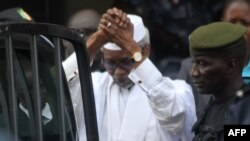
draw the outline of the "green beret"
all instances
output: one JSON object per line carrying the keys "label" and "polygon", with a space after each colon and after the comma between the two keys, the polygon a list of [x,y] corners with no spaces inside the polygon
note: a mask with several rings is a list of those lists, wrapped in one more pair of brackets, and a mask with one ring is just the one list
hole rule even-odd
{"label": "green beret", "polygon": [[217,22],[202,26],[201,26],[196,29],[190,34],[189,39],[189,44],[190,54],[193,55],[203,55],[217,53],[217,52],[225,50],[225,49],[234,47],[244,43],[244,35],[247,31],[246,27],[234,24],[227,22]]}

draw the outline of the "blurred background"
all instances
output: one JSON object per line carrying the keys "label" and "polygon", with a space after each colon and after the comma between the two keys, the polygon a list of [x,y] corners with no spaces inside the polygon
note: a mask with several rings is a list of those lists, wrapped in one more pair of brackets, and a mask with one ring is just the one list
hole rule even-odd
{"label": "blurred background", "polygon": [[140,15],[142,17],[145,24],[150,30],[152,47],[151,59],[164,75],[168,75],[173,78],[175,78],[177,74],[183,59],[189,56],[188,49],[188,36],[197,26],[211,22],[220,20],[221,12],[223,8],[224,0],[3,0],[0,5],[0,10],[16,7],[22,7],[25,11],[31,15],[36,22],[40,22],[53,23],[63,25],[67,25],[70,16],[79,10],[88,9],[95,9],[100,15],[109,8],[115,6],[128,13],[132,13]]}

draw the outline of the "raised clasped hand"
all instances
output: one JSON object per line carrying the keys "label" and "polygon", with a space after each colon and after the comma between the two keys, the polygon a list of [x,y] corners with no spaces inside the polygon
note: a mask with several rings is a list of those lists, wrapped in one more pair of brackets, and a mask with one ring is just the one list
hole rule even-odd
{"label": "raised clasped hand", "polygon": [[110,41],[115,43],[122,48],[126,50],[127,50],[126,45],[129,41],[130,43],[132,39],[133,41],[133,24],[132,24],[127,16],[127,14],[121,10],[118,9],[114,7],[115,8],[109,9],[108,9],[106,13],[102,15],[102,17],[100,21],[99,28],[107,35],[110,40]]}

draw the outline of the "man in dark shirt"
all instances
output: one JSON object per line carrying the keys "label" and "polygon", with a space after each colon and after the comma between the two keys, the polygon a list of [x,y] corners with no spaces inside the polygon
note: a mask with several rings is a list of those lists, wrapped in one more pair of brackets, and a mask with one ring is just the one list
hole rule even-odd
{"label": "man in dark shirt", "polygon": [[244,37],[245,32],[246,34],[246,28],[242,26],[233,24],[226,22],[218,22],[210,24],[198,28],[192,32],[189,38],[190,52],[193,62],[192,68],[190,74],[197,89],[200,94],[212,94],[212,97],[209,102],[205,109],[204,113],[199,116],[193,128],[195,135],[192,141],[216,141],[221,139],[223,135],[223,129],[225,121],[227,114],[228,108],[234,99],[237,91],[244,88],[244,83],[241,74],[245,62],[246,56],[246,43]]}

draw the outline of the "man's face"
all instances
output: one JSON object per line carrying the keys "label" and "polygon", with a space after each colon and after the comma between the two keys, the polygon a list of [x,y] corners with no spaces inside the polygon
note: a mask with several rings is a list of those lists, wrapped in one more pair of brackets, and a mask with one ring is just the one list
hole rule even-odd
{"label": "man's face", "polygon": [[246,35],[247,40],[250,41],[250,10],[250,6],[247,4],[243,2],[234,2],[230,4],[225,11],[224,15],[223,16],[223,21],[227,21],[235,24],[239,24],[244,26],[248,28]]}
{"label": "man's face", "polygon": [[128,53],[127,52],[122,50],[120,51],[113,51],[105,49],[103,49],[103,58],[104,66],[107,71],[113,78],[115,83],[119,85],[120,87],[127,88],[133,85],[133,83],[128,77],[129,74],[132,69],[133,69],[134,63],[133,59],[129,57]]}
{"label": "man's face", "polygon": [[190,74],[194,83],[194,84],[199,92],[199,93],[204,94],[213,94],[215,95],[219,93],[223,90],[224,85],[227,80],[226,63],[223,59],[218,57],[212,56],[196,56],[192,57],[193,61],[193,64]]}

